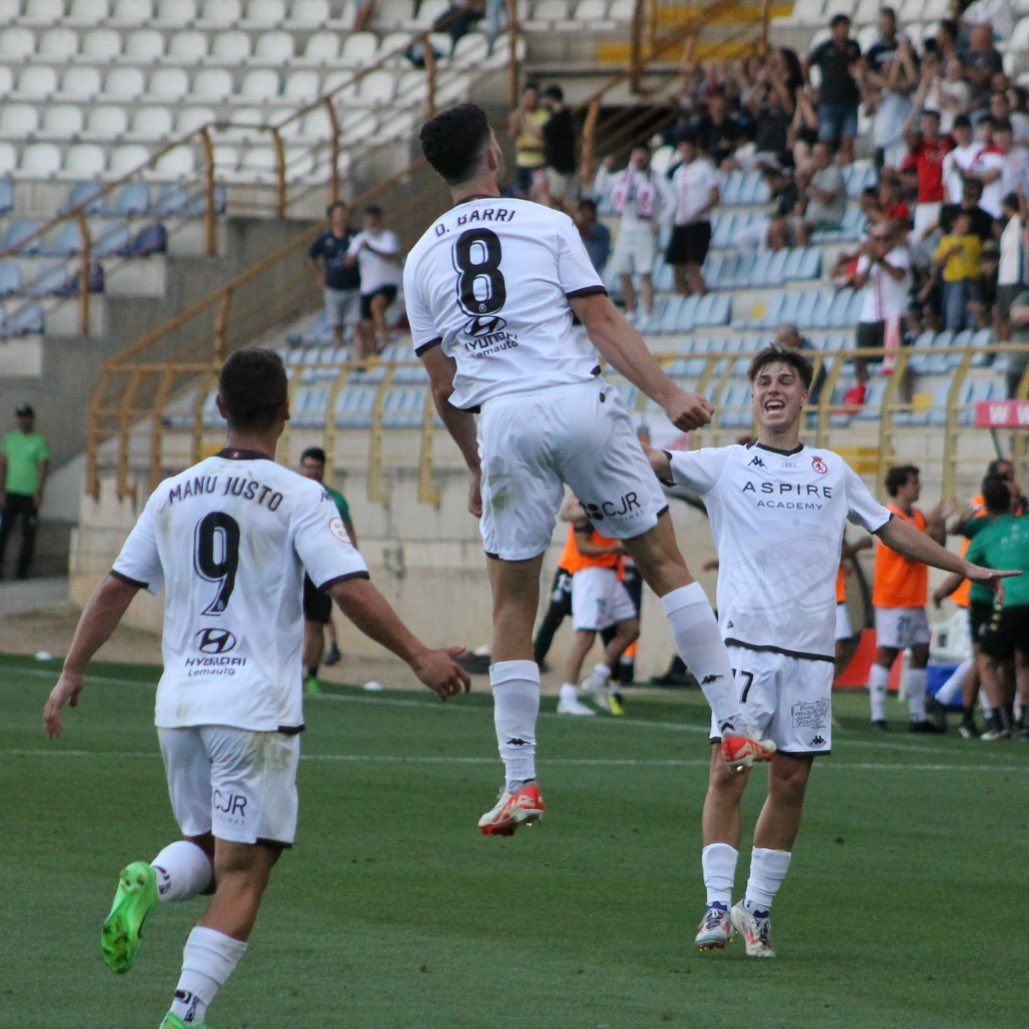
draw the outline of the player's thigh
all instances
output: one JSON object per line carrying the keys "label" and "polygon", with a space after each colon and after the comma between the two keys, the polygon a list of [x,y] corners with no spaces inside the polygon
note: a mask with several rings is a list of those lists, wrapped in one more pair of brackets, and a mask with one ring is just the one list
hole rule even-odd
{"label": "player's thigh", "polygon": [[834,662],[796,658],[780,655],[780,686],[778,702],[768,730],[769,736],[776,744],[779,752],[789,756],[801,757],[807,755],[827,754],[831,749],[832,731],[831,694],[834,671]]}
{"label": "player's thigh", "polygon": [[835,632],[834,639],[837,641],[845,641],[851,639],[854,635],[847,606],[845,602],[841,602],[836,605],[835,623]]}
{"label": "player's thigh", "polygon": [[202,837],[212,830],[211,790],[211,762],[198,727],[184,728],[158,728],[158,737],[173,814],[184,837]]}
{"label": "player's thigh", "polygon": [[210,759],[211,773],[210,801],[212,830],[216,838],[245,844],[264,843],[274,846],[291,846],[295,835],[298,805],[296,775],[299,758],[299,735],[274,732],[258,732],[218,726],[204,726],[200,732]]}
{"label": "player's thigh", "polygon": [[483,509],[480,526],[486,552],[505,561],[517,562],[542,554],[550,544],[558,509],[564,494],[561,476],[552,459],[548,437],[553,430],[550,406],[537,394],[497,398],[485,405],[479,419],[479,444],[482,486],[481,493]]}
{"label": "player's thigh", "polygon": [[621,539],[639,536],[655,526],[668,504],[638,440],[630,418],[617,391],[609,384],[599,379],[564,391],[554,406],[554,452],[559,472],[578,498],[587,516],[601,534]]}
{"label": "player's thigh", "polygon": [[576,572],[572,581],[572,616],[574,628],[578,631],[600,631],[609,627],[617,621],[612,612],[612,594],[611,582],[618,586],[617,575],[610,569],[591,567]]}
{"label": "player's thigh", "polygon": [[[762,736],[766,736],[773,719],[778,701],[780,670],[780,655],[730,645],[727,649],[734,678],[734,683],[744,720]],[[713,714],[711,724],[711,739],[720,739],[721,734]]]}

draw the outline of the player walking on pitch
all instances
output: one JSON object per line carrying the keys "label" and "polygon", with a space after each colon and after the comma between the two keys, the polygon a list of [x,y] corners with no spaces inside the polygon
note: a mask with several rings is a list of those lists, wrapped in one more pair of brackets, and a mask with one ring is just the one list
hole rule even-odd
{"label": "player walking on pitch", "polygon": [[113,632],[139,589],[165,590],[162,675],[157,692],[155,717],[172,806],[184,838],[165,847],[150,864],[138,860],[124,868],[101,938],[103,958],[115,973],[130,970],[137,956],[143,924],[159,901],[183,901],[214,887],[212,899],[186,942],[180,979],[161,1029],[203,1026],[207,1007],[243,956],[273,864],[294,839],[297,815],[296,773],[302,729],[302,582],[305,569],[363,632],[405,660],[419,678],[443,700],[469,686],[469,678],[452,660],[459,650],[429,650],[410,633],[369,580],[365,562],[348,537],[334,503],[322,486],[276,464],[272,455],[288,416],[287,379],[280,357],[269,350],[249,349],[232,354],[221,371],[217,406],[229,424],[227,448],[161,484],[151,496],[114,565],[85,607],[59,680],[44,707],[44,728],[49,737],[61,735],[61,707],[78,704],[89,660]]}
{"label": "player walking on pitch", "polygon": [[708,422],[713,411],[705,399],[683,393],[660,369],[638,334],[610,302],[570,217],[532,202],[501,198],[502,155],[482,109],[466,103],[442,112],[423,126],[420,137],[424,156],[449,185],[455,206],[435,221],[412,249],[405,268],[404,289],[415,349],[427,369],[439,413],[470,470],[469,508],[480,520],[493,596],[492,685],[496,734],[507,778],[497,803],[478,823],[484,835],[508,835],[542,817],[543,801],[536,783],[535,752],[540,679],[532,648],[532,624],[538,608],[542,555],[549,544],[566,483],[602,533],[622,540],[644,579],[662,600],[678,651],[700,681],[723,735],[724,756],[737,763],[768,757],[771,750],[748,734],[732,684],[728,659],[709,602],[678,551],[665,502],[617,393],[600,377],[596,355],[572,328],[573,311],[604,358],[662,408],[673,423],[683,431]]}
{"label": "player walking on pitch", "polygon": [[[720,561],[717,600],[722,632],[729,649],[744,718],[775,743],[777,750],[770,763],[768,793],[755,828],[750,875],[744,899],[730,909],[741,831],[740,803],[750,774],[736,774],[713,753],[703,816],[702,866],[708,905],[695,940],[698,950],[724,947],[735,931],[743,935],[748,956],[773,957],[769,907],[788,870],[814,755],[830,753],[836,607],[835,586],[845,523],[848,519],[875,533],[881,542],[915,559],[989,585],[1017,572],[1000,572],[967,563],[879,504],[842,458],[830,451],[811,448],[800,442],[800,423],[813,371],[800,353],[773,345],[759,353],[749,368],[754,416],[759,428],[757,443],[674,453],[649,451],[654,472],[669,485],[682,485],[699,494],[706,506]],[[712,724],[712,741],[718,741],[719,727]]]}

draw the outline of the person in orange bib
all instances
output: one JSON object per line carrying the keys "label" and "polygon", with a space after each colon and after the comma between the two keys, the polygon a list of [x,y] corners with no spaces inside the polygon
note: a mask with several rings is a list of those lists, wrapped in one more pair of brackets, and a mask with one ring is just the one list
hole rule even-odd
{"label": "person in orange bib", "polygon": [[[926,717],[925,692],[929,651],[930,633],[925,607],[928,597],[928,566],[903,556],[877,542],[875,548],[874,584],[872,601],[875,611],[877,653],[869,674],[868,686],[873,727],[887,730],[886,709],[887,686],[891,667],[901,651],[910,648],[912,657],[903,682],[909,707],[909,730],[913,732],[939,732],[940,728]],[[926,515],[914,505],[920,495],[919,469],[914,464],[891,467],[886,478],[886,489],[892,501],[887,506],[893,515],[911,524],[943,546],[946,538],[945,518],[949,512],[942,504]]]}

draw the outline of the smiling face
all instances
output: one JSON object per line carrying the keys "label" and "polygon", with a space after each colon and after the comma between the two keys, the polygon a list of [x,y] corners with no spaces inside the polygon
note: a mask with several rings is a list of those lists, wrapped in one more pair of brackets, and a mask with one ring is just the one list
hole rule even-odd
{"label": "smiling face", "polygon": [[807,400],[808,394],[800,375],[790,364],[778,360],[764,365],[758,372],[752,384],[752,401],[754,416],[761,430],[779,434],[799,424],[801,412]]}

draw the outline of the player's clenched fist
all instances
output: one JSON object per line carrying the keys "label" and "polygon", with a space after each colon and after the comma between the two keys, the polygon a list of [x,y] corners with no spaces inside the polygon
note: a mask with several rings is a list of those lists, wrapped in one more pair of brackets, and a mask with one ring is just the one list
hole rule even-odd
{"label": "player's clenched fist", "polygon": [[456,694],[470,691],[470,677],[466,671],[458,665],[454,659],[465,651],[463,647],[452,647],[427,651],[412,664],[416,676],[443,701]]}
{"label": "player's clenched fist", "polygon": [[687,431],[698,428],[709,423],[714,413],[714,408],[704,397],[680,392],[664,404],[663,409],[669,420],[680,430]]}

